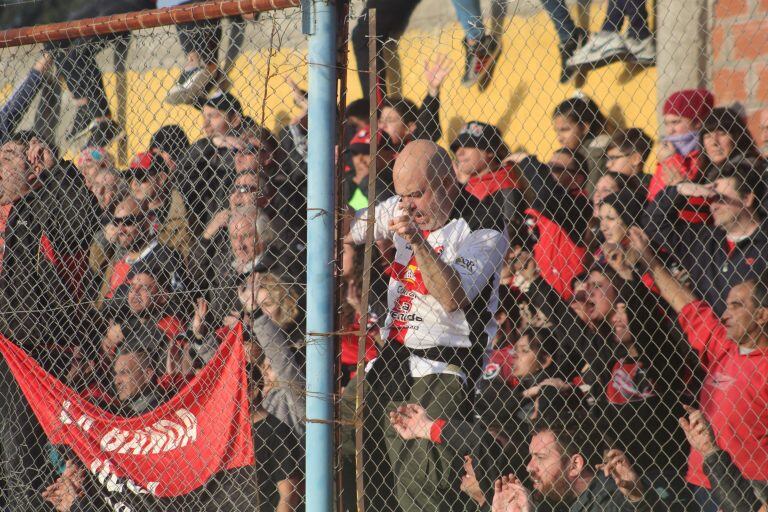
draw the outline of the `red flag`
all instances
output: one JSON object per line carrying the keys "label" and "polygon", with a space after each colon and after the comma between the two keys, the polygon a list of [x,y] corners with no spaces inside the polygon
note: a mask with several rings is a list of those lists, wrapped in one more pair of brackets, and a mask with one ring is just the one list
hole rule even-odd
{"label": "red flag", "polygon": [[254,464],[242,332],[242,328],[232,331],[221,344],[216,355],[178,394],[152,411],[136,417],[124,418],[105,411],[87,401],[44,370],[21,349],[0,335],[0,349],[26,398],[52,444],[69,446],[83,463],[110,492],[128,492],[164,497],[181,496],[201,486],[218,471]]}

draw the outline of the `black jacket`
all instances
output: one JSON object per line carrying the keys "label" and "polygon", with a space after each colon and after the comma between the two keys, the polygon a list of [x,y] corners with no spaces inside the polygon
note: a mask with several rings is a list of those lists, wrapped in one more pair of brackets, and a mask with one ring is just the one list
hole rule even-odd
{"label": "black jacket", "polygon": [[[53,262],[45,255],[41,238],[53,235],[60,209],[49,189],[44,186],[31,192],[14,203],[5,230],[5,247],[0,276],[0,333],[28,350],[49,345],[60,345],[79,342],[73,319],[75,308],[73,299]],[[58,237],[54,236],[52,243],[55,249]]]}
{"label": "black jacket", "polygon": [[[712,493],[724,512],[751,512],[759,510],[761,505],[760,500],[756,497],[757,490],[749,480],[745,479],[726,451],[718,449],[704,459],[703,468],[712,485]],[[761,483],[760,491],[765,492],[767,483]],[[763,495],[762,500],[768,499]]]}
{"label": "black jacket", "polygon": [[199,236],[216,211],[215,205],[219,202],[221,197],[226,194],[234,180],[234,161],[232,152],[226,148],[217,148],[209,139],[205,138],[193,143],[179,161],[176,173],[176,185],[184,197],[187,210],[189,225],[194,235]]}
{"label": "black jacket", "polygon": [[655,201],[647,205],[647,224],[645,229],[654,242],[668,249],[688,271],[696,295],[702,298],[711,305],[718,316],[724,312],[726,297],[731,288],[747,279],[760,277],[768,266],[768,226],[764,223],[749,237],[736,243],[733,251],[729,253],[725,231],[721,228],[681,221],[677,213],[686,198],[678,193],[676,187],[667,187],[658,194]]}

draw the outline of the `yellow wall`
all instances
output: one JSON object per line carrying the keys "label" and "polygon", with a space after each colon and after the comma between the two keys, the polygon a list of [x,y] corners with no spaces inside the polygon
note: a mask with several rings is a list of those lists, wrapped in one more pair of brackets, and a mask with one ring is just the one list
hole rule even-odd
{"label": "yellow wall", "polygon": [[[409,31],[400,43],[404,95],[418,101],[424,96],[426,88],[423,79],[423,61],[436,53],[448,54],[455,64],[442,90],[442,121],[447,143],[465,121],[475,119],[497,124],[504,132],[505,138],[511,148],[521,147],[545,157],[557,146],[549,117],[555,105],[576,92],[572,84],[559,85],[559,61],[555,32],[546,14],[542,12],[532,18],[510,17],[503,39],[503,51],[492,84],[483,94],[477,88],[467,89],[459,85],[463,61],[462,32],[456,24],[434,32]],[[581,90],[596,100],[604,112],[620,125],[641,127],[652,135],[656,134],[655,101],[656,68],[630,72],[626,65],[618,63],[589,74]],[[179,123],[194,140],[200,136],[200,115],[191,107],[175,107],[162,103],[179,70],[153,69],[142,73],[129,72],[128,127],[130,153],[138,152],[146,145],[152,132],[165,123]],[[273,128],[285,124],[293,108],[292,96],[284,80],[289,75],[306,87],[304,53],[298,50],[281,50],[270,57],[268,91],[265,106],[265,124]],[[232,74],[234,92],[242,101],[247,114],[261,121],[268,51],[246,53],[240,56]],[[349,99],[360,97],[359,83],[355,71],[349,71]],[[114,99],[114,76],[106,75],[105,80],[110,98]],[[601,13],[595,11],[592,16],[593,24],[599,23]],[[355,69],[354,58],[350,55],[350,68]]]}

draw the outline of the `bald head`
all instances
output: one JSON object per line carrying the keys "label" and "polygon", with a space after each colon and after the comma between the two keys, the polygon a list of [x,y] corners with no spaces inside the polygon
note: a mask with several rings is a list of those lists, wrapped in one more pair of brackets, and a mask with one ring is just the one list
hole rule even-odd
{"label": "bald head", "polygon": [[453,181],[454,175],[451,160],[447,151],[432,141],[426,140],[415,140],[407,145],[399,155],[394,165],[393,178],[396,186],[399,179],[405,179],[409,177],[424,177],[433,187],[446,186]]}
{"label": "bald head", "polygon": [[458,189],[450,158],[448,152],[433,142],[424,140],[416,140],[407,145],[396,160],[393,173],[393,181],[396,194],[400,196],[400,207],[408,213],[420,229],[430,230],[442,227],[448,220]]}

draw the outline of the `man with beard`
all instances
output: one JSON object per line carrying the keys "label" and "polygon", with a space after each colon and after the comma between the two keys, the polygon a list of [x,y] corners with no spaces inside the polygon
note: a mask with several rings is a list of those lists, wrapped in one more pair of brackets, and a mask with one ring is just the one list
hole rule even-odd
{"label": "man with beard", "polygon": [[146,213],[134,198],[128,196],[116,205],[111,223],[114,228],[114,242],[118,247],[118,253],[107,268],[101,280],[101,287],[97,301],[97,308],[102,308],[105,299],[116,300],[126,299],[130,281],[135,273],[135,267],[140,264],[150,267],[158,263],[173,269],[170,279],[170,289],[174,292],[178,292],[185,288],[185,277],[186,272],[181,255],[174,250],[161,244],[153,233]]}
{"label": "man with beard", "polygon": [[510,512],[546,509],[550,507],[567,507],[567,511],[596,512],[645,511],[655,510],[658,502],[658,496],[633,468],[623,452],[615,449],[606,449],[601,458],[598,433],[590,431],[587,421],[575,421],[566,423],[537,424],[529,446],[531,459],[526,468],[535,489],[530,494],[513,474],[496,481],[492,510],[496,512]]}
{"label": "man with beard", "polygon": [[184,199],[180,191],[172,185],[170,177],[171,171],[163,157],[147,152],[136,154],[130,164],[130,188],[132,196],[144,205],[153,230],[156,234],[159,242],[179,252],[186,258],[190,250],[191,236]]}

